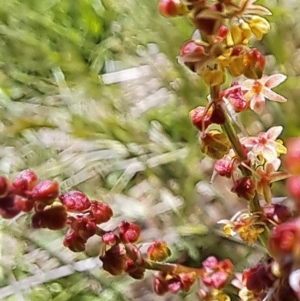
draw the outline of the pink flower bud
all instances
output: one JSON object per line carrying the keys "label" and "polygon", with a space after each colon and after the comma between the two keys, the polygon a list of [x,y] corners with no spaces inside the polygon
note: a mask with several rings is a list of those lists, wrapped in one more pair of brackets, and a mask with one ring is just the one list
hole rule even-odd
{"label": "pink flower bud", "polygon": [[[212,122],[211,119],[212,111],[213,111],[211,107],[206,113],[206,108],[200,106],[190,111],[189,116],[193,124],[198,130],[202,131],[206,129]],[[204,114],[205,112],[205,116]]]}
{"label": "pink flower bud", "polygon": [[87,197],[86,196],[86,195],[79,191],[69,191],[71,192],[64,193],[59,195],[59,198],[62,204],[66,207],[68,211],[73,212],[77,212],[79,213],[84,211],[90,207],[91,203]]}
{"label": "pink flower bud", "polygon": [[106,244],[111,246],[115,245],[117,241],[117,237],[114,233],[110,231],[110,232],[105,233],[102,237],[102,241]]}
{"label": "pink flower bud", "polygon": [[140,233],[140,229],[138,225],[134,223],[130,223],[125,221],[122,221],[119,226],[119,231],[120,239],[124,244],[129,243],[133,243],[137,241],[139,237]]}
{"label": "pink flower bud", "polygon": [[214,169],[220,176],[224,176],[228,178],[230,178],[232,174],[233,170],[233,162],[230,160],[224,159],[220,159],[216,161],[214,165]]}

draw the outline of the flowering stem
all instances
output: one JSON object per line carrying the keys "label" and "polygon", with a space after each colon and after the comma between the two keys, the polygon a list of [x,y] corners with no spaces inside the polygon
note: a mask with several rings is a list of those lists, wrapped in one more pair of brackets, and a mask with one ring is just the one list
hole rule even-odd
{"label": "flowering stem", "polygon": [[[236,155],[238,160],[242,162],[246,161],[247,159],[247,155],[243,148],[242,144],[241,144],[238,136],[229,118],[227,113],[221,108],[219,108],[223,110],[223,113],[225,117],[225,122],[222,126],[222,127],[224,131],[227,135],[229,140]],[[261,209],[257,193],[256,193],[254,197],[249,203],[250,212],[252,213],[256,213],[261,211]],[[220,87],[221,86],[212,86],[214,87],[210,87],[210,91],[211,97],[213,101],[219,101]],[[252,173],[251,172],[242,166],[240,168],[242,172],[245,176],[250,176],[248,175]]]}
{"label": "flowering stem", "polygon": [[188,267],[178,264],[167,263],[157,262],[149,260],[145,260],[145,268],[149,270],[153,270],[157,271],[164,272],[172,274],[187,273],[195,273],[200,276],[203,274],[203,269],[199,268],[194,268]]}

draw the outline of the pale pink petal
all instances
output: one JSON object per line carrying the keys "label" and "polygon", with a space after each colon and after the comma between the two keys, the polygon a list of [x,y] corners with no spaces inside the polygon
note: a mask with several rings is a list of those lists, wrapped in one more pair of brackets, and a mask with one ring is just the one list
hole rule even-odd
{"label": "pale pink petal", "polygon": [[242,90],[246,91],[251,89],[253,87],[255,80],[249,79],[248,79],[244,81],[243,82],[241,86]]}
{"label": "pale pink petal", "polygon": [[277,154],[276,150],[272,147],[271,147],[268,145],[266,145],[261,152],[262,156],[268,161],[271,161],[277,158]]}
{"label": "pale pink petal", "polygon": [[273,170],[276,171],[278,170],[281,164],[281,160],[278,158],[276,158],[276,159],[270,162],[267,163],[270,164],[273,166]]}
{"label": "pale pink petal", "polygon": [[258,138],[256,137],[242,137],[244,138],[240,138],[242,139],[240,140],[243,145],[248,148],[251,147],[253,147],[258,144]]}
{"label": "pale pink petal", "polygon": [[287,100],[286,98],[280,95],[266,87],[263,87],[263,88],[261,92],[264,96],[270,100],[278,102],[286,102]]}
{"label": "pale pink petal", "polygon": [[250,107],[255,113],[260,114],[263,112],[265,104],[265,98],[262,94],[258,94],[253,96],[250,102]]}
{"label": "pale pink petal", "polygon": [[282,83],[282,82],[286,80],[287,76],[282,74],[276,74],[269,76],[265,83],[265,86],[271,89],[272,88],[277,86]]}
{"label": "pale pink petal", "polygon": [[282,133],[283,129],[283,127],[281,126],[274,126],[276,127],[271,127],[266,133],[266,139],[270,140],[274,140]]}

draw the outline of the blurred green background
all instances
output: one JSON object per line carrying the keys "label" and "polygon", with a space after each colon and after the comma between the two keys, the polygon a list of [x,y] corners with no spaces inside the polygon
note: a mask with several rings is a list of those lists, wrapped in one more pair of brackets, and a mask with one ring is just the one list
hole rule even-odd
{"label": "blurred green background", "polygon": [[[260,259],[260,249],[246,247],[237,240],[225,239],[216,224],[219,219],[227,218],[246,207],[245,203],[235,198],[229,191],[228,181],[217,178],[213,186],[209,184],[213,162],[201,155],[197,140],[197,132],[191,124],[188,115],[190,109],[206,103],[207,90],[201,80],[176,62],[181,44],[192,35],[193,29],[189,21],[182,18],[166,19],[158,14],[156,1],[126,0],[122,1],[98,0],[9,0],[0,4],[0,173],[11,177],[24,168],[31,168],[42,178],[54,179],[60,182],[62,190],[80,189],[91,198],[108,202],[114,210],[115,218],[106,225],[111,228],[123,219],[137,222],[142,228],[141,241],[164,240],[171,246],[173,254],[169,260],[199,267],[203,259],[212,254],[220,258],[231,258],[238,271]],[[150,300],[196,300],[196,292],[160,297],[153,295],[151,273],[147,274],[143,281],[135,281],[125,276],[113,278],[101,270],[97,256],[97,241],[89,242],[86,254],[73,254],[62,246],[63,233],[30,230],[28,217],[24,215],[14,220],[0,222],[0,300],[101,300],[105,301]],[[268,17],[273,30],[260,42],[253,42],[267,57],[267,74],[278,72],[288,74],[288,80],[276,90],[288,98],[288,103],[279,105],[269,102],[263,115],[259,117],[251,113],[243,114],[242,119],[251,134],[275,125],[284,125],[283,139],[300,135],[300,123],[299,115],[300,33],[297,17],[300,7],[297,1],[266,1],[274,16]],[[282,196],[282,186],[276,185],[275,196]]]}

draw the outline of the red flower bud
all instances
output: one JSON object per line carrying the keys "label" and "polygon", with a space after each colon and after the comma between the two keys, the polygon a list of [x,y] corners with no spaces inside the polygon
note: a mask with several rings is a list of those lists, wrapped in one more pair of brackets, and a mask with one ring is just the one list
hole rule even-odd
{"label": "red flower bud", "polygon": [[34,186],[31,192],[31,198],[37,201],[42,202],[46,205],[51,205],[57,197],[59,193],[59,187],[57,181],[43,180],[38,183],[38,184]]}
{"label": "red flower bud", "polygon": [[238,196],[247,200],[251,200],[254,198],[256,189],[256,185],[252,177],[248,176],[247,177],[243,177],[235,181],[234,185],[231,190],[233,192],[237,194]]}
{"label": "red flower bud", "polygon": [[65,236],[63,243],[64,246],[69,248],[71,251],[76,252],[82,252],[85,250],[85,246],[86,240],[79,236],[78,236],[76,232],[75,232],[71,229],[69,229]]}
{"label": "red flower bud", "polygon": [[107,222],[112,216],[113,214],[112,210],[109,206],[109,205],[103,202],[93,201],[91,201],[90,211],[92,216],[94,219],[96,224],[99,224]]}
{"label": "red flower bud", "polygon": [[106,244],[111,246],[115,245],[117,241],[117,237],[114,233],[110,231],[110,232],[105,233],[102,237],[102,241]]}
{"label": "red flower bud", "polygon": [[182,46],[180,52],[180,61],[190,68],[193,72],[197,72],[196,64],[200,66],[198,67],[203,67],[203,62],[205,62],[206,61],[208,56],[207,55],[205,49],[202,45],[200,45],[193,40],[187,40]]}
{"label": "red flower bud", "polygon": [[19,208],[21,211],[25,212],[29,212],[33,209],[35,201],[34,200],[30,198],[26,198],[19,195],[15,195],[15,206]]}
{"label": "red flower bud", "polygon": [[53,206],[45,210],[40,212],[36,212],[32,217],[32,227],[35,228],[47,228],[51,230],[58,230],[64,228],[66,224],[67,218],[67,213],[65,207],[61,205],[57,205],[59,206]]}
{"label": "red flower bud", "polygon": [[91,204],[89,200],[86,196],[86,195],[79,191],[69,191],[71,192],[64,193],[59,195],[59,198],[62,204],[66,207],[68,211],[73,212],[82,212],[89,208]]}
{"label": "red flower bud", "polygon": [[140,229],[138,225],[133,223],[125,222],[127,221],[122,221],[119,226],[119,233],[120,239],[124,244],[129,243],[133,243],[137,241],[139,237],[140,233]]}
{"label": "red flower bud", "polygon": [[12,187],[14,192],[21,195],[26,195],[28,190],[31,190],[36,183],[37,181],[37,177],[35,173],[32,170],[28,169],[20,172],[17,176],[12,182]]}
{"label": "red flower bud", "polygon": [[8,180],[6,177],[2,176],[0,176],[0,197],[5,197],[7,194],[9,189],[9,185]]}
{"label": "red flower bud", "polygon": [[205,112],[206,108],[200,106],[190,111],[189,116],[194,126],[201,131],[205,130],[212,122],[211,120],[211,116],[213,111],[212,107],[206,112]]}
{"label": "red flower bud", "polygon": [[10,195],[3,198],[0,198],[0,214],[3,218],[8,219],[10,219],[14,217],[19,214],[21,210],[16,206],[15,201],[15,196]]}
{"label": "red flower bud", "polygon": [[170,250],[165,242],[154,242],[148,247],[147,251],[147,255],[149,259],[155,261],[159,261],[161,262],[166,260],[171,254],[171,250]]}

